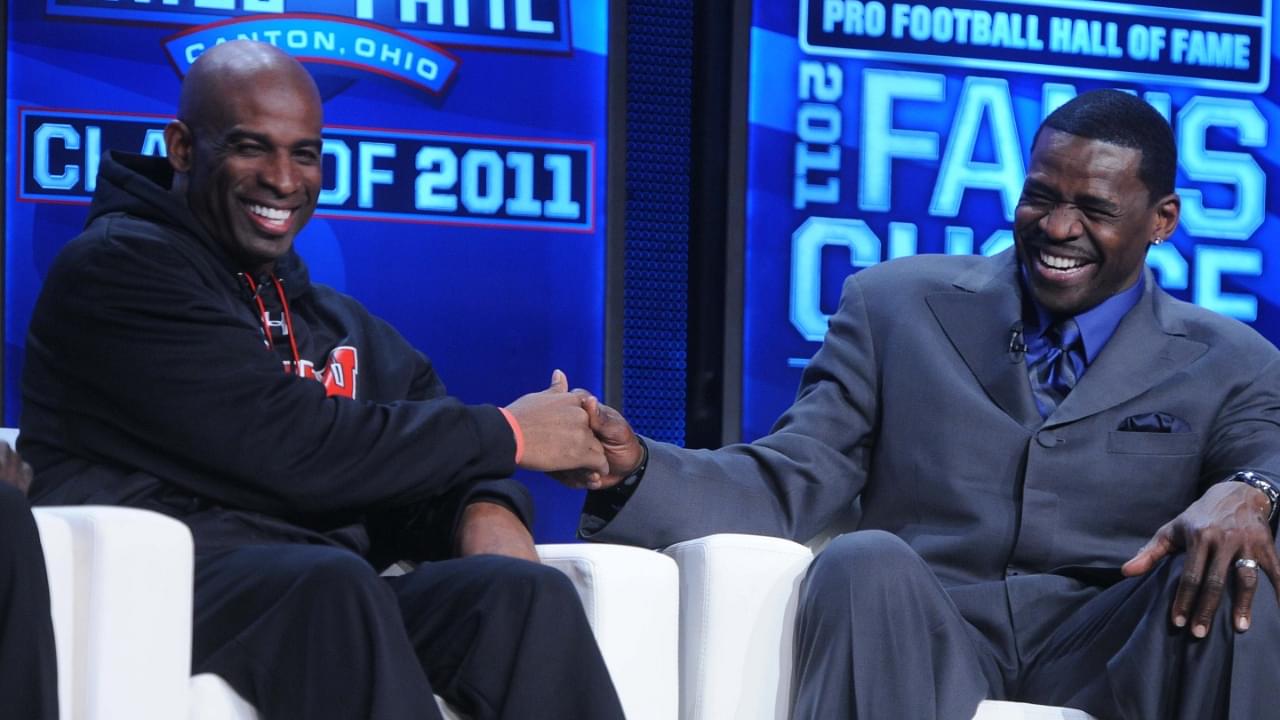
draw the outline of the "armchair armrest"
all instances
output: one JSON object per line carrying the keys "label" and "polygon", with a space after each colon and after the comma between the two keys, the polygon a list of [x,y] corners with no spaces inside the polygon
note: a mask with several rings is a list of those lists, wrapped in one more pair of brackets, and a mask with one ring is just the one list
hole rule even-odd
{"label": "armchair armrest", "polygon": [[57,675],[57,692],[61,718],[76,718],[72,687],[73,664],[72,660],[75,634],[75,553],[72,529],[68,521],[55,514],[37,510],[33,513],[40,538],[50,595],[50,612],[54,635]]}
{"label": "armchair armrest", "polygon": [[677,647],[678,643],[678,574],[674,561],[655,551],[618,545],[572,544],[537,545],[542,562],[567,574],[577,590],[627,717],[633,720],[668,720],[677,716],[678,696]]}
{"label": "armchair armrest", "polygon": [[688,720],[711,720],[717,718],[761,719],[786,718],[789,710],[792,667],[793,629],[801,579],[814,554],[807,547],[784,539],[740,534],[719,534],[679,543],[665,550],[679,565],[681,616],[680,654],[681,668],[681,718]]}
{"label": "armchair armrest", "polygon": [[58,660],[60,700],[66,701],[62,716],[89,720],[127,717],[136,720],[171,720],[185,715],[190,668],[190,631],[192,607],[192,540],[185,525],[157,513],[120,507],[38,507],[34,512],[46,549]]}

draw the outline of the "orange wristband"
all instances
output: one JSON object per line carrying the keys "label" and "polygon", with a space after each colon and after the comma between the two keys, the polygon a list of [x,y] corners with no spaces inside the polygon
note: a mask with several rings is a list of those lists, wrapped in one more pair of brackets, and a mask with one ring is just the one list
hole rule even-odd
{"label": "orange wristband", "polygon": [[521,462],[524,451],[524,439],[522,431],[518,423],[512,414],[505,408],[500,407],[499,409],[507,421],[512,431],[515,442],[515,457],[514,461],[517,465]]}

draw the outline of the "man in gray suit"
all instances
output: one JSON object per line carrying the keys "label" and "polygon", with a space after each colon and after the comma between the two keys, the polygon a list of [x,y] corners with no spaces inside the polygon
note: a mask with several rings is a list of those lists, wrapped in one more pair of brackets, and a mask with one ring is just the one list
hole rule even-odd
{"label": "man in gray suit", "polygon": [[1280,665],[1280,623],[1275,586],[1280,574],[1272,528],[1280,471],[1280,351],[1245,325],[1169,297],[1145,268],[1146,250],[1170,237],[1179,219],[1174,138],[1168,125],[1148,104],[1122,92],[1098,91],[1079,96],[1050,115],[1037,133],[1014,227],[1015,249],[992,258],[924,256],[886,262],[850,277],[823,344],[806,369],[796,401],[765,439],[712,451],[692,451],[637,438],[617,412],[583,397],[611,461],[610,476],[580,475],[566,480],[590,488],[580,533],[588,539],[659,546],[715,532],[748,532],[808,540],[860,499],[860,530],[838,537],[814,561],[804,581],[797,629],[793,716],[800,718],[969,718],[983,697],[1078,707],[1102,718],[1257,718],[1274,716],[1272,676]]}

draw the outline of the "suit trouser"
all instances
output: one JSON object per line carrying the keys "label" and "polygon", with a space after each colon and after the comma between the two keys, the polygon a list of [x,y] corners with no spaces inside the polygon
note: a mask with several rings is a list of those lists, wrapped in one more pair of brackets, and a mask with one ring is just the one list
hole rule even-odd
{"label": "suit trouser", "polygon": [[[1225,592],[1207,638],[1199,639],[1170,625],[1169,614],[1182,566],[1182,555],[1167,559],[1145,576],[1123,580],[1105,589],[1079,593],[1080,603],[1052,621],[1052,629],[1032,639],[1017,637],[1015,617],[1004,628],[991,621],[1000,614],[964,602],[964,612],[917,553],[893,534],[865,530],[838,537],[813,563],[804,581],[797,625],[793,716],[797,718],[882,718],[968,720],[984,697],[1074,707],[1104,719],[1252,719],[1274,716],[1274,668],[1280,666],[1280,615],[1271,583],[1260,573],[1250,631],[1236,634],[1231,621],[1232,591]],[[1007,601],[999,597],[998,604],[1007,617]]]}
{"label": "suit trouser", "polygon": [[26,499],[13,487],[0,482],[0,710],[2,716],[35,720],[57,720],[58,709],[55,647],[50,612],[48,583],[37,529]]}
{"label": "suit trouser", "polygon": [[269,720],[279,718],[372,720],[440,718],[433,691],[473,718],[622,718],[622,710],[575,590],[562,572],[534,563],[491,555],[425,564],[402,577],[382,578],[362,557],[335,547],[300,545],[257,545],[197,555],[193,668],[222,676]]}

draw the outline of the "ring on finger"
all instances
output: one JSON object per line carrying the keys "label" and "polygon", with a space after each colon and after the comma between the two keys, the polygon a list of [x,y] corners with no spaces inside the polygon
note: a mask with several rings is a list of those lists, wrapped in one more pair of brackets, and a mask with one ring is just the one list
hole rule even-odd
{"label": "ring on finger", "polygon": [[1235,568],[1244,568],[1256,570],[1258,568],[1258,564],[1256,560],[1248,558],[1240,558],[1235,561]]}

